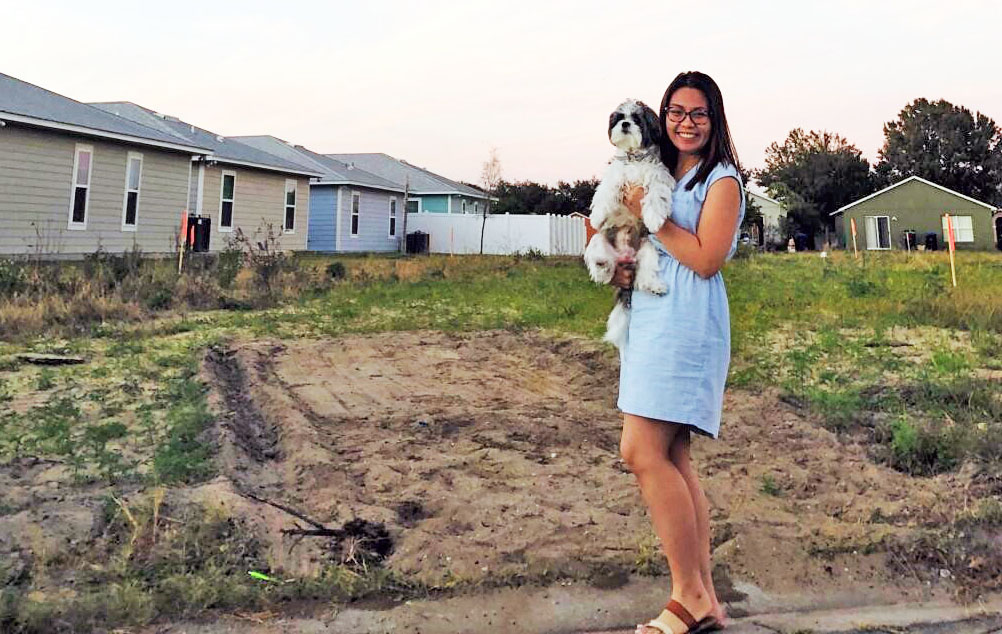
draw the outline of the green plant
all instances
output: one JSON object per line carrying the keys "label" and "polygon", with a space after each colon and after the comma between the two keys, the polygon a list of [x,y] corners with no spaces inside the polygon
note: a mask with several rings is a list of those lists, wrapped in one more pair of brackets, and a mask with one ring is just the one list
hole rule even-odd
{"label": "green plant", "polygon": [[219,253],[216,265],[216,278],[220,288],[229,289],[243,265],[244,259],[244,253],[239,242],[230,238],[227,238],[224,249]]}
{"label": "green plant", "polygon": [[347,274],[347,270],[344,264],[338,260],[329,264],[326,269],[328,277],[333,280],[341,280],[345,278]]}
{"label": "green plant", "polygon": [[782,496],[782,489],[771,474],[764,474],[761,479],[761,483],[760,490],[763,494],[775,497]]}

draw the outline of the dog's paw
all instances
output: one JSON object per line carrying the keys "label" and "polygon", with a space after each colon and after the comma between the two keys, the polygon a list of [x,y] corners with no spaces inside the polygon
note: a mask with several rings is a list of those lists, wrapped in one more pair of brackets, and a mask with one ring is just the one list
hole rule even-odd
{"label": "dog's paw", "polygon": [[668,289],[667,285],[658,277],[654,277],[653,279],[646,279],[642,280],[638,279],[635,286],[640,290],[651,293],[655,295],[664,295],[667,293]]}

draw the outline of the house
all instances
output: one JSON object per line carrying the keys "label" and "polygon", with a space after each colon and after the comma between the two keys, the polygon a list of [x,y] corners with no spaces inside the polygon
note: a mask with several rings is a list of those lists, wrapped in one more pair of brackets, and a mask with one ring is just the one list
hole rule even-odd
{"label": "house", "polygon": [[192,157],[192,174],[189,195],[184,206],[194,215],[209,218],[210,233],[209,251],[222,250],[239,226],[249,237],[271,226],[282,250],[306,250],[310,210],[309,179],[321,175],[320,170],[273,155],[229,137],[224,137],[180,120],[129,102],[106,102],[90,104],[106,112],[208,149],[206,153]]}
{"label": "house", "polygon": [[345,163],[329,156],[313,152],[302,146],[290,144],[273,136],[236,137],[240,142],[322,173],[320,177],[310,182],[310,216],[307,249],[311,251],[334,252],[391,252],[400,250],[404,229],[404,187],[360,168]]}
{"label": "house", "polygon": [[907,232],[914,232],[917,244],[929,248],[943,248],[946,237],[944,214],[949,213],[953,219],[956,246],[958,250],[986,250],[995,248],[997,244],[996,228],[992,224],[993,215],[998,211],[995,207],[916,176],[912,176],[832,212],[842,246],[852,248],[851,223],[854,219],[857,230],[857,248],[869,250],[889,250],[910,248],[903,238]]}
{"label": "house", "polygon": [[786,218],[786,210],[781,203],[767,196],[746,189],[746,193],[749,199],[755,202],[761,213],[762,219],[761,225],[756,227],[758,235],[753,237],[758,245],[777,246],[784,243],[787,236],[784,235],[781,220]]}
{"label": "house", "polygon": [[80,257],[101,248],[114,253],[137,247],[146,252],[173,251],[182,210],[186,208],[192,176],[192,157],[210,154],[212,150],[201,143],[134,122],[0,73],[0,255],[35,255],[45,257]]}
{"label": "house", "polygon": [[408,197],[406,208],[408,213],[482,214],[489,199],[486,193],[478,189],[457,182],[383,153],[349,153],[326,155],[352,167],[360,168],[407,189]]}

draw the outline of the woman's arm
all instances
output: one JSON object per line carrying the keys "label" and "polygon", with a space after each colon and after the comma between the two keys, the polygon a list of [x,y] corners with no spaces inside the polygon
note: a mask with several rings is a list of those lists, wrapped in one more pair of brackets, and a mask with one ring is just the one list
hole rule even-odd
{"label": "woman's arm", "polygon": [[[738,181],[730,176],[715,181],[710,187],[703,205],[697,230],[694,234],[678,226],[669,219],[656,234],[657,238],[677,260],[703,278],[713,277],[722,267],[732,244],[740,210],[741,196]],[[639,216],[644,192],[643,188],[635,187],[627,195],[626,204],[630,211]]]}

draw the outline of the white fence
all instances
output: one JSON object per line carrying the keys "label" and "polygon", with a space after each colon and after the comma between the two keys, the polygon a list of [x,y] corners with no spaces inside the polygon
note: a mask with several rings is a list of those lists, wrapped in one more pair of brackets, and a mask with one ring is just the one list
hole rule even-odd
{"label": "white fence", "polygon": [[[505,214],[488,216],[484,230],[483,253],[508,255],[533,249],[545,255],[583,255],[586,235],[584,219],[576,217],[549,215],[516,215]],[[429,234],[429,252],[436,253],[467,254],[480,252],[482,216],[469,214],[408,213],[406,229],[407,233],[419,231]]]}

